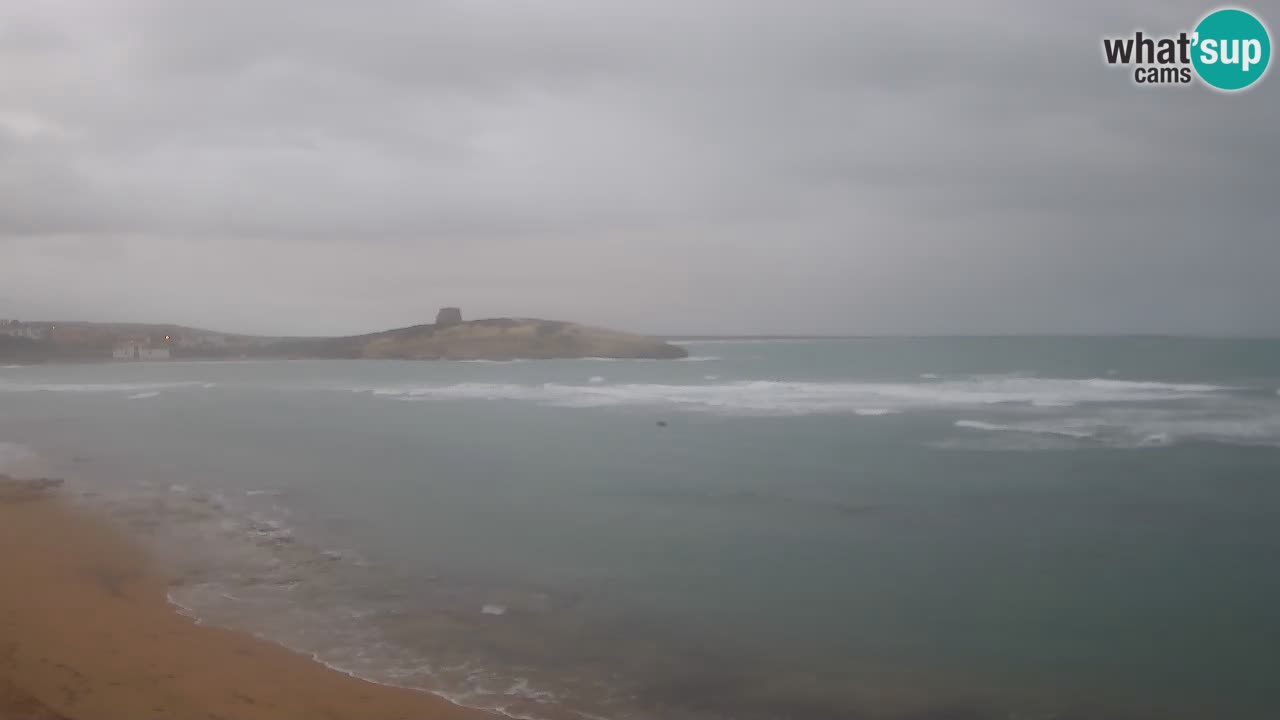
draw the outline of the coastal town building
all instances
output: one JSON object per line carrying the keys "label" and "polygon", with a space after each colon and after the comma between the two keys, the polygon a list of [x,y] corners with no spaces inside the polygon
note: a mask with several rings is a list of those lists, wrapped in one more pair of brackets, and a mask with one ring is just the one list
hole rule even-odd
{"label": "coastal town building", "polygon": [[30,323],[24,323],[18,320],[12,319],[0,320],[0,335],[4,335],[12,337],[21,337],[36,340],[44,339],[45,335],[45,328],[39,325]]}
{"label": "coastal town building", "polygon": [[169,347],[162,343],[153,343],[146,338],[120,340],[113,348],[113,358],[119,360],[167,360],[171,357]]}

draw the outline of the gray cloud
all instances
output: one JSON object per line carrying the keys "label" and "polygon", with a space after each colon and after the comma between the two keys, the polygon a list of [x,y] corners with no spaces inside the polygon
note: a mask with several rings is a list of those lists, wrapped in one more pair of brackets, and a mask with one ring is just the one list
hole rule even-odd
{"label": "gray cloud", "polygon": [[[0,13],[0,315],[170,321],[244,331],[344,332],[423,321],[441,304],[461,304],[469,315],[514,314],[560,317],[654,332],[1184,332],[1271,333],[1280,332],[1276,188],[1280,164],[1275,77],[1243,95],[1225,96],[1200,87],[1141,88],[1100,60],[1102,35],[1186,30],[1208,7],[1182,2],[903,6],[897,3],[700,1],[394,2],[52,2],[8,3]],[[1253,6],[1265,18],[1280,18],[1280,7]]]}

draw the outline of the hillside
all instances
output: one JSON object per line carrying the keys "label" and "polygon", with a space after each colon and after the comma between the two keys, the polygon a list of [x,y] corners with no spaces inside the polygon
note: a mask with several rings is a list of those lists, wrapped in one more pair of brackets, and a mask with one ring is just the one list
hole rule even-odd
{"label": "hillside", "polygon": [[600,357],[609,358],[673,359],[687,356],[686,350],[661,339],[561,321],[526,318],[498,318],[462,321],[458,310],[450,308],[432,323],[354,336],[336,337],[271,337],[225,334],[181,326],[71,322],[14,323],[33,337],[0,335],[0,361],[21,362],[110,360],[113,348],[125,342],[166,349],[172,359],[231,358],[287,358],[457,360],[498,360]]}
{"label": "hillside", "polygon": [[447,326],[427,325],[401,329],[362,338],[361,355],[368,358],[453,359],[579,358],[583,357],[668,359],[686,357],[685,349],[654,338],[559,321],[502,318],[464,322]]}

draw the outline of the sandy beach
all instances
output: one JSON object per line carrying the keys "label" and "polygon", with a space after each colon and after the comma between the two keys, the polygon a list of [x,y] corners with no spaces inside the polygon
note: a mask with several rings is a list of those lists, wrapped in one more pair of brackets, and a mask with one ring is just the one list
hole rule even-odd
{"label": "sandy beach", "polygon": [[54,493],[13,481],[0,481],[0,660],[0,719],[7,720],[265,720],[490,718],[427,694],[372,684],[329,669],[308,658],[248,635],[200,625],[178,613],[166,600],[167,581],[139,549],[107,523],[57,498]]}

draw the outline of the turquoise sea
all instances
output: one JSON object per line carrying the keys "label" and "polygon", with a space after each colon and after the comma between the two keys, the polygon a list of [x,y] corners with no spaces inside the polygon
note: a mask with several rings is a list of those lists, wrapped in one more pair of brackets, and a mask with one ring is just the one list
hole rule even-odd
{"label": "turquoise sea", "polygon": [[137,363],[0,367],[0,471],[65,476],[69,494],[116,517],[149,543],[180,579],[170,599],[188,615],[264,635],[344,671],[528,718],[1019,720],[1280,718],[1280,340],[1163,338],[961,337],[822,340],[687,341],[688,360],[475,362],[321,361]]}

